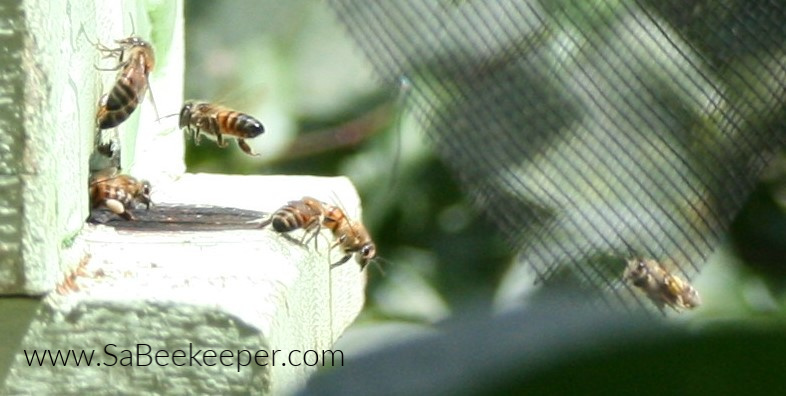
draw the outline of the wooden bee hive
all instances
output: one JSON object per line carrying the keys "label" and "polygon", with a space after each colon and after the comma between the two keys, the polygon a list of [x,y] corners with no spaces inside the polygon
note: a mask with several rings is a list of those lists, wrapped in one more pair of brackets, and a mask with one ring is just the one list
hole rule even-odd
{"label": "wooden bee hive", "polygon": [[[138,213],[141,219],[177,208],[182,216],[207,205],[223,208],[209,213],[235,222],[223,229],[215,224],[216,217],[177,225],[140,221],[141,227],[88,224],[88,158],[92,152],[94,118],[99,95],[107,90],[116,73],[95,70],[102,61],[89,39],[106,43],[130,33],[129,15],[134,21],[135,34],[149,36],[157,52],[151,84],[159,112],[165,114],[182,105],[183,37],[182,2],[48,2],[19,0],[2,8],[0,44],[9,51],[0,51],[0,60],[7,78],[0,82],[0,272],[0,312],[9,319],[1,322],[5,341],[0,347],[0,371],[3,375],[2,393],[83,394],[122,394],[146,392],[206,393],[286,393],[304,384],[317,367],[282,365],[257,366],[173,364],[164,367],[135,358],[133,369],[105,354],[105,347],[122,359],[121,350],[151,347],[153,352],[195,349],[232,350],[328,350],[361,310],[366,278],[353,261],[331,271],[328,264],[341,256],[337,251],[329,257],[327,239],[319,237],[319,249],[299,247],[267,229],[259,229],[250,213],[271,212],[288,201],[307,195],[339,201],[352,213],[360,204],[353,186],[345,177],[185,175],[183,134],[172,125],[159,123],[149,99],[119,129],[124,170],[153,182],[154,211]],[[31,351],[96,351],[92,364],[27,364]]]}

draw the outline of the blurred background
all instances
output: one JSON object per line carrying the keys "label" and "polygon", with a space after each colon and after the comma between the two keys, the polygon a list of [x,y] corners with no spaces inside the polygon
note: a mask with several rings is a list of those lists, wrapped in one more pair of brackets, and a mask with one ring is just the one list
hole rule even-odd
{"label": "blurred background", "polygon": [[[363,219],[377,244],[380,260],[370,266],[366,307],[357,322],[338,343],[350,355],[383,347],[402,337],[427,331],[435,324],[466,311],[501,310],[502,285],[523,284],[533,289],[534,277],[510,269],[517,255],[487,219],[468,202],[451,171],[435,156],[434,142],[407,110],[409,87],[406,79],[393,84],[376,79],[370,65],[324,1],[292,0],[285,2],[269,0],[210,1],[192,0],[186,2],[186,98],[212,100],[255,116],[265,124],[266,134],[249,142],[260,158],[247,157],[230,142],[230,149],[220,149],[207,140],[197,146],[188,141],[186,158],[189,171],[246,174],[278,174],[345,175],[355,183],[363,203]],[[730,228],[694,283],[705,303],[694,311],[668,317],[695,329],[716,329],[728,324],[783,325],[786,302],[786,158],[778,151]]]}
{"label": "blurred background", "polygon": [[189,172],[204,172],[250,174],[304,174],[330,176],[345,175],[354,182],[363,202],[363,219],[378,246],[380,260],[368,268],[369,282],[366,308],[356,327],[389,323],[434,323],[464,304],[489,304],[512,255],[488,222],[469,206],[448,170],[435,158],[425,134],[416,122],[404,112],[407,96],[406,86],[394,92],[374,78],[372,70],[324,2],[310,0],[280,1],[246,1],[224,2],[186,1],[186,97],[219,102],[260,118],[267,133],[249,142],[260,157],[245,156],[232,141],[230,149],[220,149],[208,140],[197,146],[188,141],[186,159]]}

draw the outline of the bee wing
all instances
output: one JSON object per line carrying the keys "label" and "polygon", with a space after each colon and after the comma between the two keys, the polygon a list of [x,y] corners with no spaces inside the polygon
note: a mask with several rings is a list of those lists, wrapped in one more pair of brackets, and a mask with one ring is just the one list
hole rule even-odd
{"label": "bee wing", "polygon": [[118,168],[114,167],[108,167],[110,168],[103,169],[92,174],[90,178],[89,184],[93,185],[97,183],[104,182],[115,178],[119,176]]}
{"label": "bee wing", "polygon": [[149,95],[151,104],[154,110],[157,121],[161,119],[155,100],[151,84],[149,82],[149,77],[146,76],[147,84],[147,94]]}
{"label": "bee wing", "polygon": [[230,110],[223,106],[214,103],[208,102],[195,101],[194,113],[201,115],[205,117],[211,117],[215,118],[219,112]]}

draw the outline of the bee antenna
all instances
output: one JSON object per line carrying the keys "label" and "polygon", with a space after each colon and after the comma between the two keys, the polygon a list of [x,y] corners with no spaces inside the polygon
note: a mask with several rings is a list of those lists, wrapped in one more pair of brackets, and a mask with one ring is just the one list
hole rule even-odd
{"label": "bee antenna", "polygon": [[135,34],[135,25],[133,15],[130,11],[128,13],[131,24],[132,30],[130,36],[134,36]]}
{"label": "bee antenna", "polygon": [[334,206],[338,207],[338,208],[345,213],[343,214],[349,218],[350,218],[354,219],[359,214],[356,212],[351,214],[354,216],[350,216],[350,214],[347,210],[342,201],[336,192],[336,191],[331,189],[330,196],[330,198],[333,202]]}
{"label": "bee antenna", "polygon": [[159,117],[155,120],[158,122],[160,122],[160,120],[168,118],[179,115],[179,113],[172,113],[174,114],[170,114],[163,116]]}
{"label": "bee antenna", "polygon": [[154,98],[153,91],[152,87],[148,79],[148,90],[150,97],[152,106],[153,106],[155,114],[156,114],[157,120],[160,120],[161,118],[158,111],[156,103]]}
{"label": "bee antenna", "polygon": [[330,198],[336,206],[340,207],[343,211],[343,205],[335,190],[331,189],[330,194]]}
{"label": "bee antenna", "polygon": [[386,276],[386,272],[385,272],[383,267],[382,264],[389,265],[390,261],[378,256],[369,262],[368,264],[371,265],[373,264],[379,271],[382,276]]}
{"label": "bee antenna", "polygon": [[82,24],[77,35],[78,38],[80,35],[84,36],[85,40],[90,44],[96,48],[100,50],[102,50],[106,48],[105,46],[101,44],[97,38],[96,39],[95,41],[91,40],[88,36],[84,28],[84,25]]}

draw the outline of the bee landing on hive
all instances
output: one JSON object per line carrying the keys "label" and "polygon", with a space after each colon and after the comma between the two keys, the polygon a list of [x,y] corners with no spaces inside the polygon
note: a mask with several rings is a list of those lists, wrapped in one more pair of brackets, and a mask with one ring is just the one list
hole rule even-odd
{"label": "bee landing on hive", "polygon": [[109,158],[113,167],[120,167],[120,153],[121,149],[117,130],[105,135],[104,130],[117,127],[129,118],[150,90],[151,101],[156,112],[155,102],[149,84],[149,76],[155,65],[155,58],[153,49],[150,43],[132,34],[131,36],[115,41],[118,46],[114,48],[110,48],[105,45],[88,40],[102,54],[102,58],[116,58],[117,62],[114,66],[108,68],[94,67],[98,70],[105,71],[118,71],[115,81],[109,92],[100,97],[96,117],[96,146],[97,152]]}
{"label": "bee landing on hive", "polygon": [[629,260],[623,274],[623,280],[642,290],[646,295],[662,312],[666,305],[679,312],[683,309],[693,309],[701,304],[700,296],[694,287],[678,276],[671,273],[660,263],[654,260],[634,258]]}
{"label": "bee landing on hive", "polygon": [[118,126],[128,118],[136,109],[148,90],[149,86],[149,74],[153,70],[155,63],[154,53],[151,44],[134,35],[115,42],[120,46],[116,48],[109,48],[100,44],[96,44],[97,48],[108,57],[117,56],[118,62],[115,67],[98,70],[112,71],[119,70],[116,81],[111,91],[101,97],[96,120],[99,129],[108,129]]}

